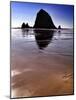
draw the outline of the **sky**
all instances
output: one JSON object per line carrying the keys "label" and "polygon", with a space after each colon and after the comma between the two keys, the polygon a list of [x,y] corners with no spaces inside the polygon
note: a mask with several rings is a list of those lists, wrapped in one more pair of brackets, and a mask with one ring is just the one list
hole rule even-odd
{"label": "sky", "polygon": [[36,3],[21,2],[11,2],[11,27],[20,27],[23,22],[27,23],[31,26],[32,26],[34,25],[37,13],[40,9],[43,9],[48,12],[52,19],[56,27],[58,27],[60,24],[62,28],[73,28],[73,22],[74,18],[73,20],[74,14],[73,16],[74,12],[74,7],[71,5],[65,5],[51,4]]}

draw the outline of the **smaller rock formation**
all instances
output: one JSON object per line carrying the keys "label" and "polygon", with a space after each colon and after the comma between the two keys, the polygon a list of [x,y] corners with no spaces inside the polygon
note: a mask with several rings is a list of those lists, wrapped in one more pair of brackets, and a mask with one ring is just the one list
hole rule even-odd
{"label": "smaller rock formation", "polygon": [[24,21],[21,26],[22,30],[24,28],[29,28],[30,27],[27,22],[25,25]]}
{"label": "smaller rock formation", "polygon": [[25,26],[27,28],[29,28],[30,27],[27,22]]}
{"label": "smaller rock formation", "polygon": [[26,26],[24,22],[23,22],[21,26],[21,28],[25,28],[25,26]]}
{"label": "smaller rock formation", "polygon": [[61,26],[59,24],[58,29],[61,29]]}

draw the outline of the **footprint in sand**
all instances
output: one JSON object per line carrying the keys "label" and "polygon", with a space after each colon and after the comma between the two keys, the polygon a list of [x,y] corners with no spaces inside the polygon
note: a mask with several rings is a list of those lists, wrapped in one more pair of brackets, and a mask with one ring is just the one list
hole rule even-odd
{"label": "footprint in sand", "polygon": [[73,74],[71,72],[70,74],[66,74],[63,76],[63,80],[65,80],[65,81],[73,77]]}

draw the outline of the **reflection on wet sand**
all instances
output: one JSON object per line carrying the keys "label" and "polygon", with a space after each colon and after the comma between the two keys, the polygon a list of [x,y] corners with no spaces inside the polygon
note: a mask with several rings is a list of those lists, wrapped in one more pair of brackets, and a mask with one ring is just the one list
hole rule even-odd
{"label": "reflection on wet sand", "polygon": [[54,31],[52,29],[51,31],[47,30],[35,30],[35,37],[37,44],[39,48],[39,49],[43,49],[48,46],[48,45],[51,41],[53,36]]}
{"label": "reflection on wet sand", "polygon": [[20,30],[22,30],[22,36],[25,37],[25,35],[29,35],[28,34],[29,29],[24,29],[26,28]]}
{"label": "reflection on wet sand", "polygon": [[[18,34],[17,36],[13,37],[12,38],[12,42],[11,47],[12,45],[11,63],[11,96],[14,97],[24,97],[39,96],[43,96],[60,95],[73,94],[73,52],[72,55],[69,56],[65,55],[67,56],[63,56],[68,53],[70,53],[73,51],[69,51],[72,49],[72,40],[61,40],[59,36],[59,39],[55,40],[53,39],[57,36],[54,36],[54,33],[53,31],[44,31],[46,32],[38,31],[33,31],[32,35],[33,35],[34,38],[35,36],[35,40],[30,40],[34,42],[27,41],[27,35],[31,34],[30,31],[22,30],[22,33],[18,33],[21,31],[19,30],[20,31],[16,33],[16,31],[11,34]],[[24,36],[26,38],[19,38],[18,35],[20,36]],[[45,52],[38,52],[39,50],[40,49],[41,49]],[[60,33],[56,32],[55,35],[57,34],[58,35]],[[60,55],[60,54],[61,53],[64,53],[64,55]],[[54,52],[61,52],[58,54]],[[61,32],[60,35],[62,35]],[[40,48],[38,49],[38,46]],[[61,42],[61,46],[60,44]],[[68,51],[67,49],[68,47]]]}

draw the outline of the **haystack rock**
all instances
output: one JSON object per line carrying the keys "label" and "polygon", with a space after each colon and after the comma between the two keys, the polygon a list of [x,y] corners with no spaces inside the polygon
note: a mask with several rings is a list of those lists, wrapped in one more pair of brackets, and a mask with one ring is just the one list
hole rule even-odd
{"label": "haystack rock", "polygon": [[34,28],[45,28],[48,29],[46,28],[51,29],[56,29],[56,28],[53,22],[51,17],[45,10],[41,9],[37,14],[34,26]]}

